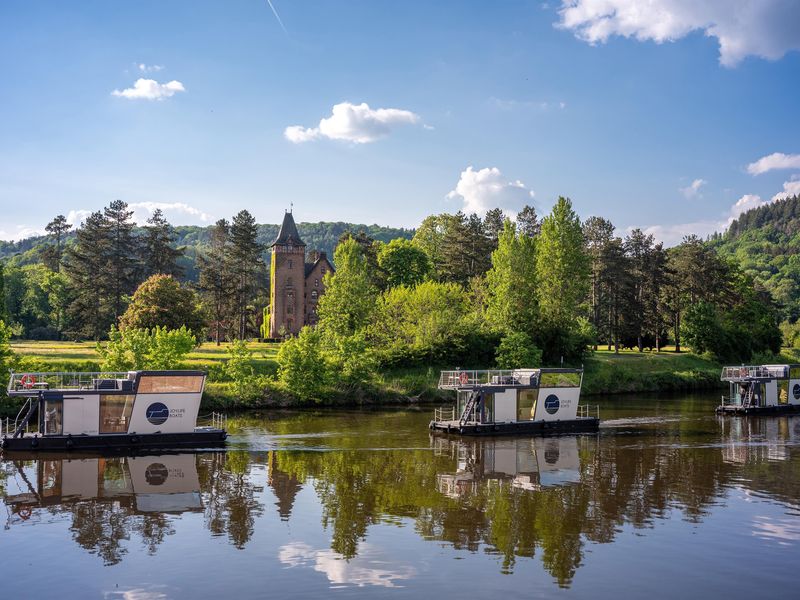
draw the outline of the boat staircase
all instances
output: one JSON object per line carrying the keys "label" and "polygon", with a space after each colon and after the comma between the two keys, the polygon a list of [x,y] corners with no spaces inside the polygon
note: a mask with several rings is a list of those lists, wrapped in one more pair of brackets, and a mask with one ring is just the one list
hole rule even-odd
{"label": "boat staircase", "polygon": [[0,437],[11,434],[12,439],[20,437],[27,432],[28,425],[33,415],[37,412],[38,406],[38,398],[32,397],[28,397],[12,422],[7,416],[4,423],[0,420]]}
{"label": "boat staircase", "polygon": [[746,409],[754,406],[754,386],[750,385],[747,389],[742,399],[742,407]]}
{"label": "boat staircase", "polygon": [[462,412],[459,419],[459,425],[463,426],[471,420],[474,420],[474,413],[477,403],[481,396],[481,391],[476,389],[471,392]]}

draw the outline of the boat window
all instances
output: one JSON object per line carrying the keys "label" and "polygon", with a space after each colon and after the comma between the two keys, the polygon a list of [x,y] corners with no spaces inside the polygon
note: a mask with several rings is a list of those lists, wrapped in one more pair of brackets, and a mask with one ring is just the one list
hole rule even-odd
{"label": "boat window", "polygon": [[138,393],[198,393],[202,391],[203,379],[203,375],[143,375],[140,380],[139,384]]}
{"label": "boat window", "polygon": [[100,395],[100,416],[99,433],[126,433],[131,416],[134,396],[130,395]]}
{"label": "boat window", "polygon": [[536,398],[538,393],[538,390],[525,389],[527,390],[518,390],[517,403],[517,420],[521,421],[534,420]]}
{"label": "boat window", "polygon": [[44,435],[56,435],[62,433],[63,423],[63,400],[59,399],[57,400],[45,400],[44,405]]}
{"label": "boat window", "polygon": [[546,372],[542,372],[540,378],[540,387],[544,388],[563,387],[580,387],[581,377],[580,373]]}
{"label": "boat window", "polygon": [[778,404],[788,404],[789,398],[789,380],[781,380],[777,382],[778,400]]}

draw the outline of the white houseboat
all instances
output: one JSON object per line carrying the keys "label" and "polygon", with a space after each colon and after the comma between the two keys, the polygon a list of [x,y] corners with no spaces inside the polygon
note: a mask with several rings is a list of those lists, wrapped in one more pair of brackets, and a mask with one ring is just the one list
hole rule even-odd
{"label": "white houseboat", "polygon": [[[167,454],[155,456],[115,456],[109,457],[83,455],[64,458],[65,454],[51,455],[36,453],[36,470],[31,474],[22,460],[12,462],[17,471],[3,501],[10,509],[7,525],[38,521],[51,515],[47,509],[54,506],[64,507],[88,502],[114,504],[124,512],[136,514],[202,512],[203,508],[195,454]],[[26,460],[34,459],[27,452]]]}
{"label": "white houseboat", "polygon": [[0,447],[8,451],[138,449],[166,449],[224,445],[227,435],[220,417],[214,414],[211,427],[197,427],[197,419],[206,377],[203,371],[177,371],[134,371],[119,373],[12,373],[8,386],[8,396],[27,398],[15,420],[0,424]]}
{"label": "white houseboat", "polygon": [[730,391],[728,396],[723,396],[721,404],[717,408],[717,413],[728,414],[758,414],[776,412],[800,411],[800,364],[776,364],[778,365],[737,366],[724,367],[720,379],[729,383]]}
{"label": "white houseboat", "polygon": [[584,369],[551,368],[505,370],[458,370],[441,372],[438,388],[457,391],[456,406],[436,409],[434,417],[429,426],[432,431],[464,435],[553,434],[597,431],[599,426],[599,410],[598,406],[578,405]]}

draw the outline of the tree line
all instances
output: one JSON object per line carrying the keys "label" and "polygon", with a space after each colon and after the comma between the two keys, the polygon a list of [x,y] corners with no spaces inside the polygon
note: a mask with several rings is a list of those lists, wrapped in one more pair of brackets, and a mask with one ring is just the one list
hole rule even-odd
{"label": "tree line", "polygon": [[516,367],[579,362],[587,350],[603,345],[616,351],[623,347],[658,350],[671,343],[678,352],[686,343],[697,352],[711,351],[721,360],[748,360],[757,352],[779,352],[781,341],[778,314],[769,294],[732,261],[695,236],[687,236],[679,246],[667,249],[637,228],[621,238],[609,220],[593,216],[581,222],[569,199],[561,197],[547,216],[540,220],[532,207],[525,207],[513,221],[496,208],[482,218],[464,213],[433,215],[425,219],[411,241],[397,240],[385,245],[362,235],[343,238],[334,255],[337,272],[326,275],[326,291],[318,307],[319,325],[285,344],[279,353],[280,379],[286,387],[305,397],[322,396],[330,377],[346,385],[366,381],[378,366],[411,366],[421,364]]}
{"label": "tree line", "polygon": [[64,215],[58,215],[46,226],[51,239],[40,251],[42,262],[20,266],[7,266],[0,270],[0,319],[8,322],[14,335],[36,339],[104,339],[113,326],[140,328],[170,327],[176,329],[184,325],[199,333],[209,326],[217,339],[235,338],[243,339],[257,331],[261,305],[265,302],[267,279],[263,258],[264,246],[258,241],[256,219],[244,209],[229,221],[222,219],[212,227],[212,242],[208,252],[198,257],[201,273],[197,284],[187,284],[181,264],[186,248],[176,245],[175,229],[157,208],[142,228],[135,228],[133,213],[124,201],[115,200],[102,210],[90,214],[65,244],[71,229]]}

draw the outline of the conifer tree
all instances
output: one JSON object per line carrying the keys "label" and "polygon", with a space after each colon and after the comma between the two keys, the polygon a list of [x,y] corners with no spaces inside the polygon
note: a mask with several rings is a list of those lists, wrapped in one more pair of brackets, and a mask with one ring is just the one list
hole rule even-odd
{"label": "conifer tree", "polygon": [[527,204],[518,214],[516,220],[518,231],[522,234],[531,237],[537,236],[540,232],[541,225],[540,225],[535,208]]}
{"label": "conifer tree", "polygon": [[106,334],[113,322],[108,302],[107,271],[107,263],[110,241],[107,222],[102,212],[97,211],[88,216],[76,233],[76,242],[69,247],[65,255],[65,271],[69,278],[75,298],[68,308],[68,317],[76,326],[75,333],[95,339],[99,339]]}
{"label": "conifer tree", "polygon": [[107,223],[108,241],[107,270],[101,276],[109,293],[114,322],[125,312],[125,297],[131,295],[136,288],[138,263],[137,256],[137,241],[133,234],[134,224],[132,220],[133,211],[128,209],[128,204],[121,200],[114,200],[104,210],[104,217]]}
{"label": "conifer tree", "polygon": [[65,215],[57,215],[53,220],[46,225],[45,229],[55,242],[55,245],[47,245],[43,251],[43,259],[46,266],[51,270],[56,272],[60,271],[63,252],[63,247],[64,239],[66,235],[73,226],[67,222]]}
{"label": "conifer tree", "polygon": [[230,244],[230,223],[224,219],[219,219],[212,228],[210,242],[210,247],[207,253],[198,256],[200,272],[198,285],[205,306],[211,320],[211,327],[215,342],[219,346],[226,330],[231,312],[231,292],[234,286],[229,267],[228,255]]}
{"label": "conifer tree", "polygon": [[232,294],[237,334],[238,339],[243,340],[247,338],[249,327],[249,316],[255,312],[251,304],[266,278],[264,271],[264,262],[262,256],[263,246],[257,240],[257,227],[254,217],[246,210],[242,210],[234,216],[230,229],[230,247],[228,253],[229,269],[233,282]]}
{"label": "conifer tree", "polygon": [[178,265],[178,261],[184,254],[183,250],[173,247],[176,237],[172,225],[166,220],[161,209],[157,208],[147,222],[141,246],[144,277],[146,278],[156,274],[162,274],[180,277],[183,273],[183,269]]}

